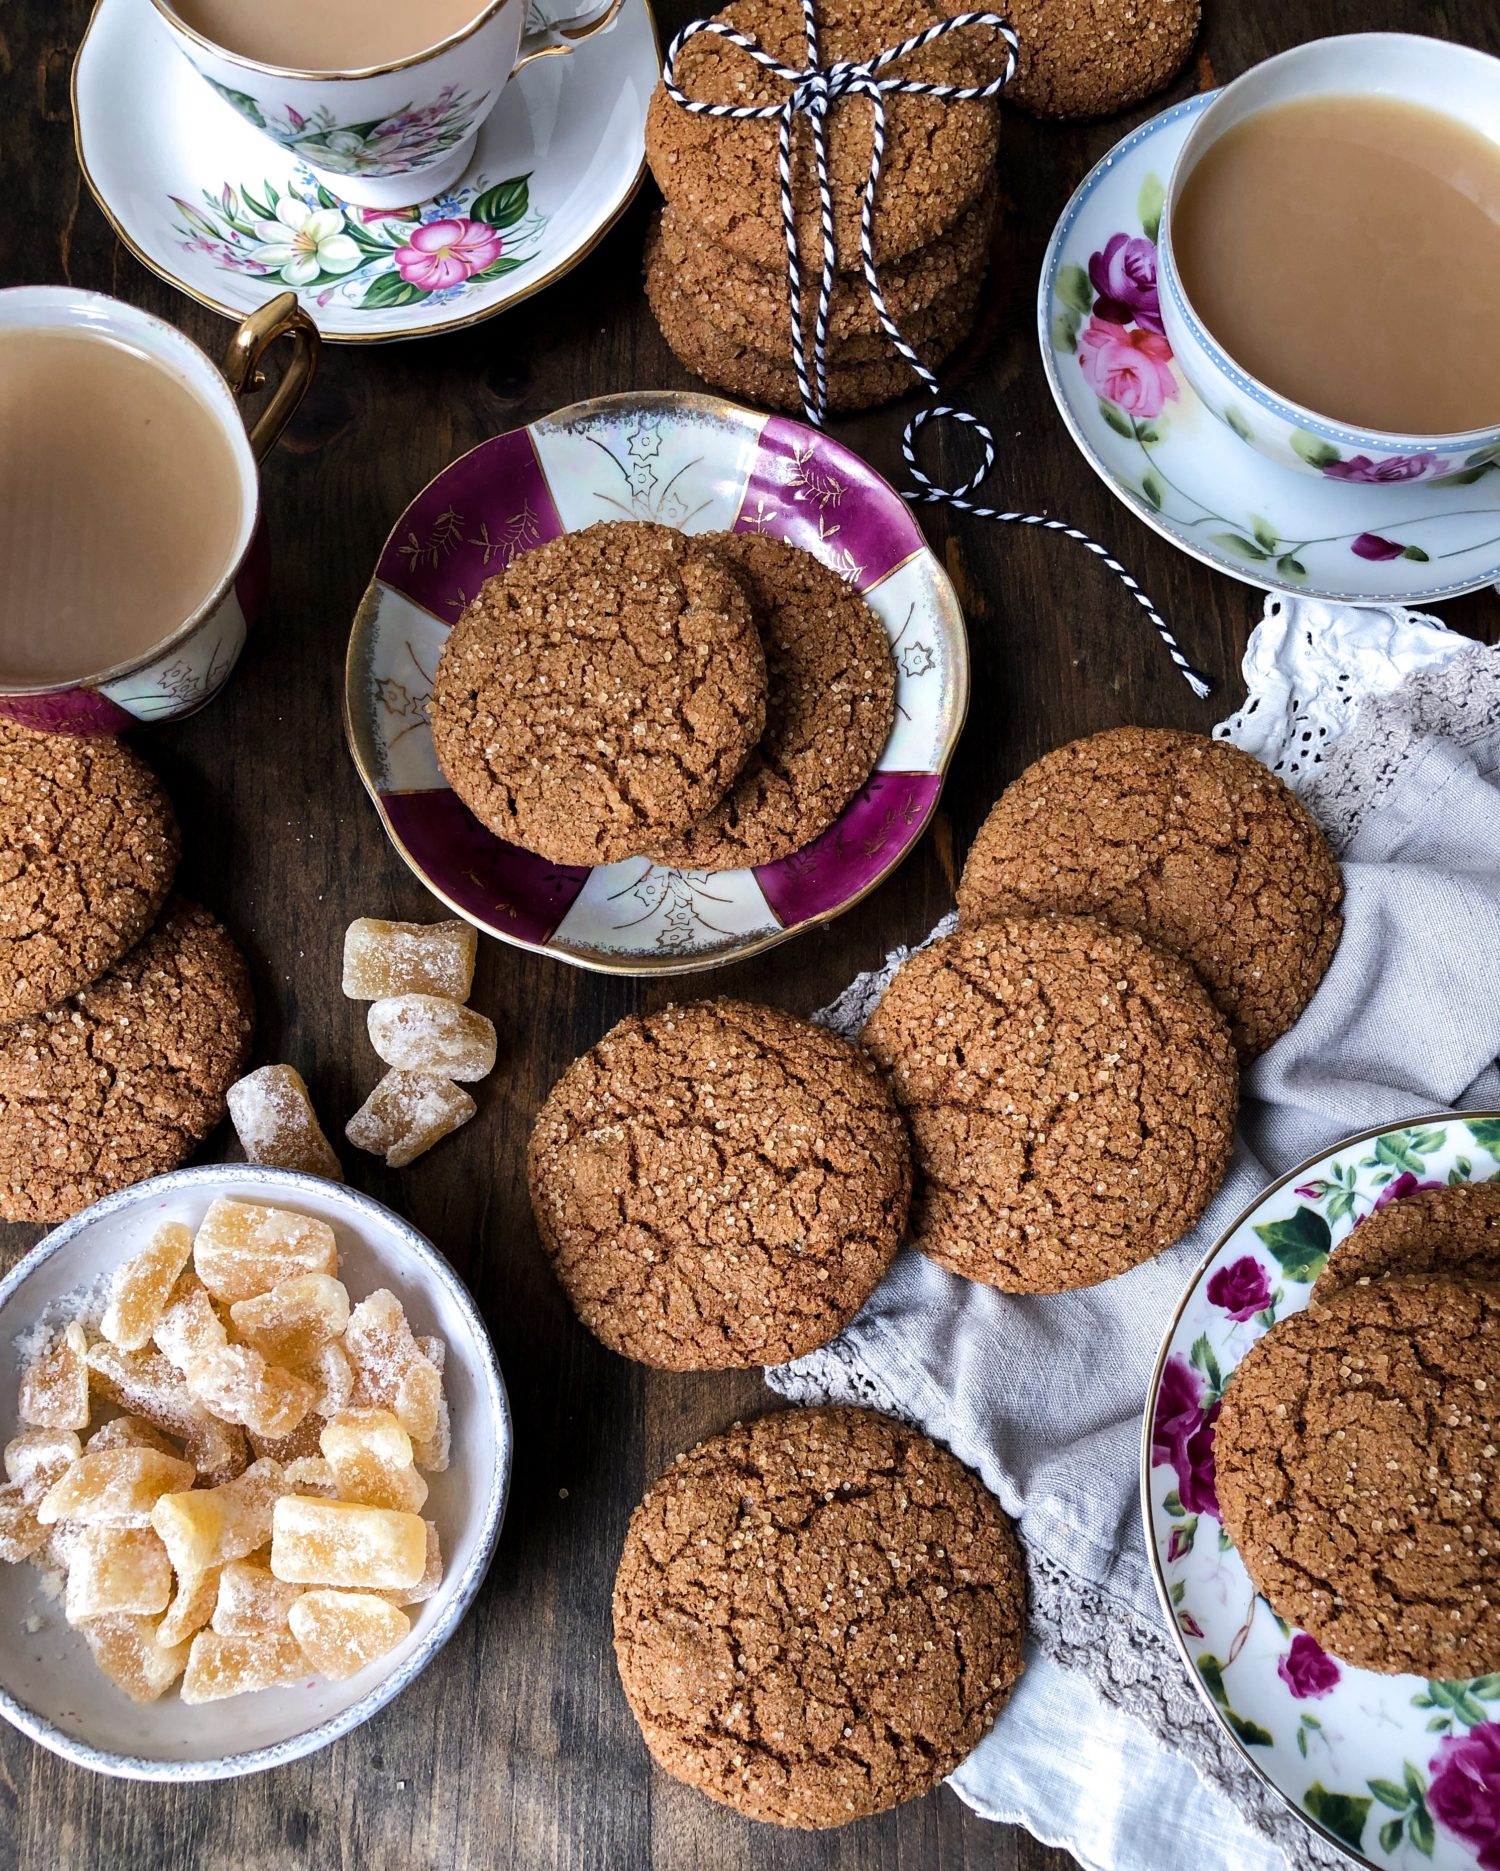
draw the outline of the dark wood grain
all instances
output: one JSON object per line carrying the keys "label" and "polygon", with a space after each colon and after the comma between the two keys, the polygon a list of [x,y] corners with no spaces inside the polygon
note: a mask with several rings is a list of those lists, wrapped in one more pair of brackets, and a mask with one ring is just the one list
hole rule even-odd
{"label": "dark wood grain", "polygon": [[[655,1375],[607,1354],[577,1326],[542,1261],[524,1196],[523,1151],[530,1117],[560,1069],[624,1013],[667,1000],[673,991],[588,974],[485,942],[474,1001],[498,1022],[503,1056],[475,1123],[401,1175],[348,1150],[351,1180],[406,1213],[447,1251],[471,1285],[495,1335],[515,1409],[518,1448],[511,1507],[498,1558],[476,1608],[436,1664],[398,1702],[350,1738],[298,1766],[221,1787],[164,1789],[120,1785],[72,1769],[5,1728],[0,1734],[0,1863],[22,1867],[146,1864],[198,1867],[530,1867],[743,1871],[1064,1871],[1070,1857],[976,1818],[948,1791],[832,1835],[807,1836],[748,1826],[651,1770],[619,1690],[610,1653],[608,1607],[614,1564],[633,1503],[673,1453],[768,1399],[757,1377]],[[265,475],[275,554],[273,605],[226,694],[202,716],[148,737],[185,820],[187,887],[225,917],[252,957],[260,1015],[258,1056],[300,1065],[333,1129],[357,1105],[374,1076],[362,1014],[337,988],[342,930],[353,915],[429,916],[434,908],[387,843],[342,747],[340,686],[347,625],[389,525],[410,497],[455,454],[488,436],[594,392],[687,382],[654,329],[638,286],[644,198],[578,270],[539,298],[468,332],[392,348],[328,348],[319,381]],[[950,907],[956,860],[1002,785],[1040,751],[1082,732],[1126,722],[1205,728],[1239,698],[1238,662],[1261,599],[1176,553],[1118,507],[1073,450],[1051,404],[1035,349],[1033,304],[1039,261],[1057,213],[1094,160],[1157,103],[1112,123],[1064,128],[1008,119],[1002,173],[1007,208],[981,332],[948,374],[951,387],[1004,438],[993,497],[1067,517],[1117,548],[1173,622],[1191,656],[1224,680],[1214,701],[1196,702],[1110,574],[1059,538],[922,511],[967,605],[973,649],[973,709],[935,828],[896,876],[836,924],[716,977],[713,986],[808,1011]],[[0,284],[61,281],[112,292],[166,316],[216,354],[229,327],[150,275],[120,247],[81,182],[74,159],[66,79],[85,0],[14,0],[0,12]],[[1500,18],[1490,0],[1213,0],[1198,60],[1172,95],[1212,84],[1301,39],[1364,27],[1420,30],[1500,49]],[[896,479],[901,416],[891,410],[839,425],[838,433]],[[1448,605],[1447,621],[1474,634],[1493,634],[1492,597]],[[7,1260],[36,1235],[0,1228]],[[670,0],[661,25],[675,30],[690,6]]]}

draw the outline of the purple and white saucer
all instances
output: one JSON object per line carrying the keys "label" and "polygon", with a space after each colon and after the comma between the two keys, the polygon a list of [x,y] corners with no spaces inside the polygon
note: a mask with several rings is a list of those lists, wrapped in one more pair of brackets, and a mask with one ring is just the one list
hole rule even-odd
{"label": "purple and white saucer", "polygon": [[[414,499],[389,536],[353,625],[346,664],[346,726],[353,759],[395,846],[425,886],[475,926],[508,942],[611,973],[673,974],[712,968],[756,953],[849,908],[889,874],[917,841],[931,816],[968,706],[968,639],[955,591],[904,502],[883,478],[842,445],[792,420],[757,413],[708,395],[634,391],[575,404],[529,426],[496,437],[455,461]],[[482,583],[536,544],[604,519],[654,520],[690,531],[767,531],[813,552],[856,586],[888,628],[897,670],[896,722],[874,773],[828,832],[789,858],[751,869],[713,873],[662,868],[642,859],[589,868],[557,866],[495,838],[452,793],[437,767],[427,716],[432,679],[448,630]]]}

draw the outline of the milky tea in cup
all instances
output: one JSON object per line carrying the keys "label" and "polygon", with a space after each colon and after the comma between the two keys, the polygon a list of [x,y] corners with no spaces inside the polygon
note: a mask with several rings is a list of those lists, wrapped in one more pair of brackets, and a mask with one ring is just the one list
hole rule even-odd
{"label": "milky tea in cup", "polygon": [[485,8],[480,0],[313,0],[176,0],[175,12],[185,24],[217,46],[254,62],[302,71],[335,72],[389,64],[412,58],[463,31]]}

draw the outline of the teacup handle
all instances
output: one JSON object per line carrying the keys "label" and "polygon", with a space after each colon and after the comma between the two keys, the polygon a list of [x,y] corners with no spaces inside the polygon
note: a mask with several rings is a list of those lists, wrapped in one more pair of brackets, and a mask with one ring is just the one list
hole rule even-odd
{"label": "teacup handle", "polygon": [[609,0],[609,4],[595,17],[557,22],[523,35],[513,74],[535,58],[570,53],[576,45],[611,26],[621,10],[624,0]]}
{"label": "teacup handle", "polygon": [[258,462],[272,449],[311,385],[317,367],[320,339],[316,324],[301,307],[295,293],[288,291],[269,301],[240,322],[226,349],[221,369],[232,392],[239,398],[264,388],[266,379],[259,362],[268,348],[281,337],[290,335],[294,349],[281,380],[249,431],[250,446]]}

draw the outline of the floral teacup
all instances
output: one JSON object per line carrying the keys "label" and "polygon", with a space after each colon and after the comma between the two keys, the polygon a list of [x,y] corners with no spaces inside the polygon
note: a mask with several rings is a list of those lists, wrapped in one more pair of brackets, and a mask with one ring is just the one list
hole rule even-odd
{"label": "floral teacup", "polygon": [[[1183,374],[1205,404],[1247,444],[1282,464],[1340,481],[1390,484],[1472,472],[1500,452],[1500,428],[1425,436],[1352,428],[1278,395],[1235,362],[1210,334],[1185,293],[1172,251],[1172,218],[1184,186],[1208,148],[1236,124],[1268,107],[1316,96],[1357,93],[1382,95],[1434,109],[1500,142],[1500,60],[1462,46],[1412,34],[1369,33],[1320,39],[1271,58],[1226,86],[1199,116],[1173,167],[1161,215],[1159,241],[1160,326]],[[1122,254],[1118,267],[1124,303],[1130,304],[1128,267]]]}
{"label": "floral teacup", "polygon": [[255,61],[213,43],[181,19],[171,0],[153,1],[182,54],[215,92],[281,148],[303,161],[333,194],[364,208],[396,209],[439,195],[457,181],[471,160],[477,134],[511,76],[532,58],[569,53],[574,45],[611,24],[623,0],[586,0],[578,16],[527,30],[527,0],[489,0],[466,27],[412,57],[359,70],[302,71]]}
{"label": "floral teacup", "polygon": [[[274,445],[313,378],[319,341],[315,325],[287,291],[244,319],[230,340],[221,373],[198,347],[165,321],[105,295],[66,287],[43,286],[0,291],[0,327],[81,329],[106,334],[158,360],[189,384],[217,422],[225,450],[233,459],[240,489],[240,520],[228,566],[210,595],[145,654],[73,683],[19,685],[0,676],[0,716],[41,731],[82,735],[110,733],[192,714],[220,692],[238,658],[266,584],[266,548],[259,515],[258,462]],[[269,345],[287,335],[294,346],[287,370],[247,434],[235,398],[263,387],[260,360]]]}

